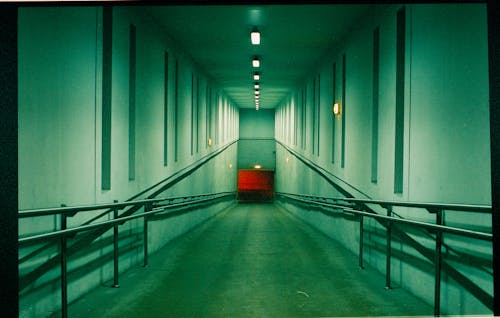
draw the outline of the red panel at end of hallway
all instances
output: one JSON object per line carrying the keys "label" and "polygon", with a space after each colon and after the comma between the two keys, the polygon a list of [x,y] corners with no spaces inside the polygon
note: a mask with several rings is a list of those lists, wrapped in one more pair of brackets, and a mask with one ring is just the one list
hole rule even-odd
{"label": "red panel at end of hallway", "polygon": [[238,170],[238,201],[272,201],[274,194],[274,171],[270,170]]}

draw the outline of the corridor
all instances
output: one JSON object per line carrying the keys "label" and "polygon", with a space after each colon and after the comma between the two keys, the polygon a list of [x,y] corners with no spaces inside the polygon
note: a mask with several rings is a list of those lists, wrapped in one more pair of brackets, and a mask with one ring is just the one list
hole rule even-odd
{"label": "corridor", "polygon": [[266,317],[369,316],[432,315],[432,307],[396,286],[390,290],[384,290],[384,276],[369,267],[364,269],[358,268],[356,256],[334,241],[272,204],[256,204],[235,205],[167,245],[151,258],[147,268],[136,267],[123,275],[120,288],[110,288],[107,283],[69,307],[69,317]]}
{"label": "corridor", "polygon": [[[485,3],[390,3],[185,5],[91,3],[77,6],[56,3],[47,5],[21,5],[13,13],[15,100],[8,110],[12,112],[13,165],[3,164],[16,190],[5,202],[16,205],[2,216],[4,243],[15,263],[4,272],[15,282],[6,290],[14,317],[212,317],[492,315],[496,306],[494,258],[495,206],[495,143],[498,138],[494,104],[490,64],[491,11]],[[244,202],[265,199],[269,204]]]}

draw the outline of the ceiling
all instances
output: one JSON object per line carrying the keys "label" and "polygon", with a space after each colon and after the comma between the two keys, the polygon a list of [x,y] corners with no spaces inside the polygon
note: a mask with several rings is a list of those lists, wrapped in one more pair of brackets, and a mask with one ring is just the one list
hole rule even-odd
{"label": "ceiling", "polygon": [[[289,5],[213,5],[157,6],[146,9],[180,47],[187,52],[200,67],[219,84],[235,105],[241,108],[255,108],[253,72],[257,69],[252,68],[251,60],[255,56],[259,56],[262,65],[258,70],[260,74],[260,108],[275,108],[308,74],[329,49],[350,30],[369,9],[369,5],[344,5],[340,4],[318,5]],[[250,41],[250,33],[255,26],[261,32],[261,45],[252,45]]]}

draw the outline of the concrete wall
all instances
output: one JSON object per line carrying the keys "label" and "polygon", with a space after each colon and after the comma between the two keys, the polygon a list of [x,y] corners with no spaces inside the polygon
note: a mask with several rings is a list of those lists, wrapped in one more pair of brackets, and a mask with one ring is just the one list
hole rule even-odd
{"label": "concrete wall", "polygon": [[[276,110],[276,138],[332,174],[333,179],[356,197],[390,200],[491,205],[490,172],[487,35],[486,6],[481,4],[448,4],[444,5],[406,5],[406,34],[404,76],[404,120],[396,123],[396,15],[401,6],[380,6],[361,21],[356,22],[350,33],[337,43],[305,80]],[[491,243],[445,235],[446,252],[445,260],[486,293],[492,296],[493,290],[491,271]],[[412,248],[395,238],[392,279],[395,284],[411,291],[428,302],[433,304],[433,265]],[[277,145],[276,191],[312,194],[333,197],[341,195],[282,147]],[[357,224],[342,217],[333,218],[285,204],[288,209],[357,253],[359,241]],[[468,289],[445,273],[443,277],[442,298],[442,312],[450,314],[491,314],[491,310]],[[376,183],[371,180],[373,122],[373,32],[376,27],[380,28],[378,116],[378,152],[377,159],[378,177]],[[369,220],[365,225],[365,262],[385,272],[385,230],[375,222]],[[445,212],[446,224],[482,230],[491,232],[491,215]],[[394,191],[395,167],[395,129],[399,124],[404,124],[402,191]],[[412,209],[395,209],[397,213],[406,218],[435,223],[435,216],[429,213]],[[345,53],[345,93],[342,116],[332,116],[332,103],[342,101],[342,58]],[[421,244],[432,250],[434,241],[418,231],[411,231],[411,236]],[[342,129],[345,130],[345,161],[342,167]],[[333,89],[333,63],[336,67],[336,85]]]}
{"label": "concrete wall", "polygon": [[[114,200],[123,201],[154,185],[216,150],[238,139],[238,110],[225,95],[167,35],[136,7],[132,8],[121,6],[113,9],[112,39],[111,188],[103,191],[101,162],[102,136],[102,92],[103,9],[94,7],[26,7],[19,10],[19,208],[24,209],[56,207],[63,203],[69,206],[109,203]],[[22,317],[44,317],[59,308],[59,275],[57,265],[44,269],[43,274],[35,279],[28,279],[34,269],[43,267],[58,251],[57,245],[50,245],[36,255],[28,255],[42,245],[20,247],[20,278],[29,285],[21,291],[20,310]],[[96,241],[85,251],[80,251],[69,259],[70,281],[68,292],[69,302],[100,284],[107,284],[112,277],[111,242],[109,232]],[[237,145],[233,143],[229,148],[163,194],[164,197],[236,190]],[[227,202],[173,218],[151,222],[149,235],[150,251],[155,251],[173,238],[219,212],[227,206]],[[129,177],[129,37],[130,23],[136,26],[135,179]],[[121,225],[120,246],[120,272],[142,261],[142,220]],[[59,229],[60,220],[54,216],[19,221],[19,234],[23,236]],[[165,52],[169,53],[168,92],[168,122],[164,122],[165,67],[164,60]],[[178,62],[178,94],[177,135],[175,131],[174,101],[175,80],[175,61]],[[69,218],[69,226],[75,226],[95,216],[97,212]],[[164,164],[164,130],[167,126],[167,165]],[[207,86],[212,91],[211,112],[207,111]],[[174,160],[174,148],[177,141],[178,159]],[[197,92],[194,97],[197,108],[192,105],[192,92]],[[210,146],[207,139],[214,140]]]}
{"label": "concrete wall", "polygon": [[252,169],[257,164],[261,165],[263,169],[275,170],[275,153],[276,151],[274,138],[275,130],[274,109],[262,109],[258,111],[251,109],[241,109],[239,119],[239,133],[240,139],[238,143],[238,169]]}

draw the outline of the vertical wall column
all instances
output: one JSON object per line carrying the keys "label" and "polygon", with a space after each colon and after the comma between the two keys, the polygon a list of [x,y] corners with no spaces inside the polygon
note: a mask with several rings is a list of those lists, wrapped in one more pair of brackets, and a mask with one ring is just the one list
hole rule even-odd
{"label": "vertical wall column", "polygon": [[342,57],[342,100],[341,104],[342,110],[342,121],[341,142],[341,168],[345,168],[345,135],[346,133],[345,128],[346,122],[345,118],[346,114],[346,54],[344,53]]}
{"label": "vertical wall column", "polygon": [[174,161],[177,162],[178,160],[178,118],[179,88],[179,64],[177,59],[176,58],[175,65],[175,78],[174,107],[174,157]]}
{"label": "vertical wall column", "polygon": [[406,11],[404,7],[397,11],[396,50],[396,103],[395,126],[395,146],[394,181],[394,193],[402,193],[403,189],[403,176],[404,154],[404,110],[405,66],[405,51],[406,15]]}
{"label": "vertical wall column", "polygon": [[136,133],[136,27],[132,24],[130,25],[129,42],[129,180],[135,180],[135,157],[136,141],[135,137]]}
{"label": "vertical wall column", "polygon": [[168,135],[169,137],[168,130],[169,126],[168,124],[169,114],[168,116],[169,104],[168,96],[169,94],[169,55],[167,51],[164,54],[164,137],[164,143],[163,147],[164,153],[163,152],[164,161],[164,166],[168,166]]}
{"label": "vertical wall column", "polygon": [[[331,147],[331,163],[335,163],[335,133],[336,127],[335,122],[336,124],[336,118],[334,114],[332,117],[332,126]],[[332,103],[336,103],[336,63],[333,63],[332,70]]]}
{"label": "vertical wall column", "polygon": [[320,154],[320,135],[321,107],[321,89],[320,91],[321,83],[321,76],[322,75],[318,74],[317,81],[317,105],[314,107],[317,107],[317,117],[316,138],[316,146],[317,156],[321,155]]}
{"label": "vertical wall column", "polygon": [[379,62],[380,58],[379,56],[380,52],[379,47],[379,28],[377,27],[373,33],[373,72],[372,111],[372,131],[371,164],[371,183],[377,183],[378,179],[378,121],[379,109]]}
{"label": "vertical wall column", "polygon": [[111,190],[111,125],[112,89],[112,22],[112,7],[106,5],[103,9],[103,52],[102,75],[102,162],[102,177],[101,184],[102,190]]}

